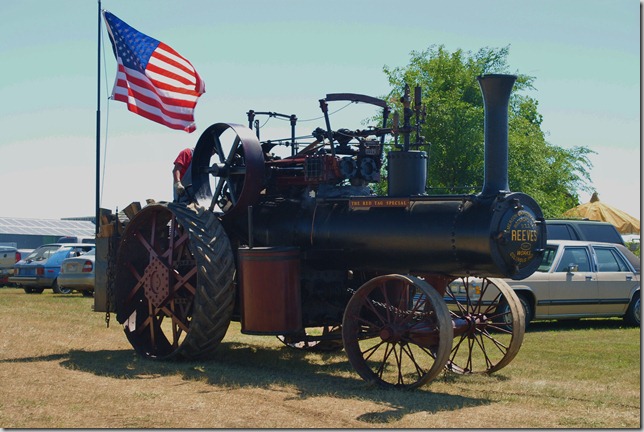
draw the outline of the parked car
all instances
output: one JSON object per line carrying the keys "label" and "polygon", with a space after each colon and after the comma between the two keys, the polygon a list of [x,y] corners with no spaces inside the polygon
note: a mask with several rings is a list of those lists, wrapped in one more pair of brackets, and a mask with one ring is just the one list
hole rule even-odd
{"label": "parked car", "polygon": [[0,246],[0,286],[8,283],[9,277],[13,275],[14,269],[14,265],[21,259],[21,255],[19,251],[14,247],[10,246]]}
{"label": "parked car", "polygon": [[612,243],[620,244],[624,245],[625,243],[623,238],[615,226],[607,222],[587,220],[585,219],[546,219],[547,237],[550,240],[577,240]]}
{"label": "parked car", "polygon": [[14,275],[9,278],[9,282],[14,283],[22,287],[26,293],[42,293],[45,288],[52,288],[55,293],[61,293],[66,294],[72,291],[68,289],[61,289],[58,284],[58,278],[62,262],[65,259],[72,256],[77,256],[94,248],[94,244],[70,243],[53,243],[40,246],[22,260],[15,264],[14,269]]}
{"label": "parked car", "polygon": [[74,236],[63,236],[65,237],[60,237],[57,241],[57,243],[88,243],[92,244],[96,242],[95,241],[94,237]]}
{"label": "parked car", "polygon": [[[620,244],[563,240],[548,240],[543,260],[536,272],[522,280],[503,279],[515,291],[524,309],[526,318],[526,327],[532,320],[549,319],[572,319],[598,317],[623,317],[628,324],[640,326],[640,260],[627,248]],[[449,290],[460,303],[479,303],[484,305],[493,304],[497,290],[488,289],[483,290],[481,280],[477,278],[468,278],[467,283],[457,279],[449,285]],[[446,302],[453,307],[454,301],[446,294]],[[493,313],[501,313],[497,310]]]}
{"label": "parked car", "polygon": [[95,248],[93,248],[80,256],[67,258],[62,261],[61,268],[58,278],[58,285],[60,290],[75,290],[79,291],[85,296],[93,296],[95,283]]}
{"label": "parked car", "polygon": [[628,324],[640,326],[640,260],[623,245],[608,243],[577,241],[548,240],[546,249],[542,263],[536,272],[524,280],[506,280],[519,297],[526,313],[526,324],[532,320],[545,319],[563,319],[597,317],[623,317]]}

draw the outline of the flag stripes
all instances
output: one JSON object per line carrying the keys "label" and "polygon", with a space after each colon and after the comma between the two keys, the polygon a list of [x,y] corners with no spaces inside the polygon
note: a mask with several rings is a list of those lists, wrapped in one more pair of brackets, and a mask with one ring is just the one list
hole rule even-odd
{"label": "flag stripes", "polygon": [[116,80],[112,93],[112,99],[126,103],[130,111],[171,128],[190,132],[195,131],[194,112],[198,99],[205,91],[205,84],[191,63],[166,44],[141,33],[128,25],[109,12],[105,11],[103,13],[118,65]]}

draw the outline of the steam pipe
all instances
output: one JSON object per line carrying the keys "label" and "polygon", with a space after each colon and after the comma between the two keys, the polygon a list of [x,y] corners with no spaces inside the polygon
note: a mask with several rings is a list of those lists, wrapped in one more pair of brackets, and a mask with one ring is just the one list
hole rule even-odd
{"label": "steam pipe", "polygon": [[501,192],[509,192],[508,171],[508,110],[510,95],[517,76],[513,75],[490,74],[477,77],[483,95],[485,115],[484,130],[485,150],[484,173],[484,182],[481,196],[493,196]]}

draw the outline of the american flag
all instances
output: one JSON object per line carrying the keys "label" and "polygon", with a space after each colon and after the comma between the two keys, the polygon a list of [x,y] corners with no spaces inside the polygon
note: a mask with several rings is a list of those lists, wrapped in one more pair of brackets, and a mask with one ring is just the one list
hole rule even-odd
{"label": "american flag", "polygon": [[205,84],[190,62],[167,45],[138,31],[107,11],[102,11],[118,66],[116,80],[112,93],[112,99],[126,103],[130,111],[171,128],[191,132],[196,129],[193,113],[199,96],[205,92]]}

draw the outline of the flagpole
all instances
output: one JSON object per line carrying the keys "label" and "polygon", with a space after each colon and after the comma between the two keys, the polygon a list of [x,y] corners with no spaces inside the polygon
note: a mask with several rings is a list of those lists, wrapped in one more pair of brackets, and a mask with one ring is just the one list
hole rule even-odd
{"label": "flagpole", "polygon": [[98,0],[98,17],[97,26],[98,30],[97,43],[97,99],[96,122],[96,178],[95,183],[96,187],[95,192],[95,234],[98,235],[100,223],[100,115],[101,109],[100,98],[101,100],[100,83],[101,75],[100,70],[101,64],[100,60],[101,46],[101,0]]}

